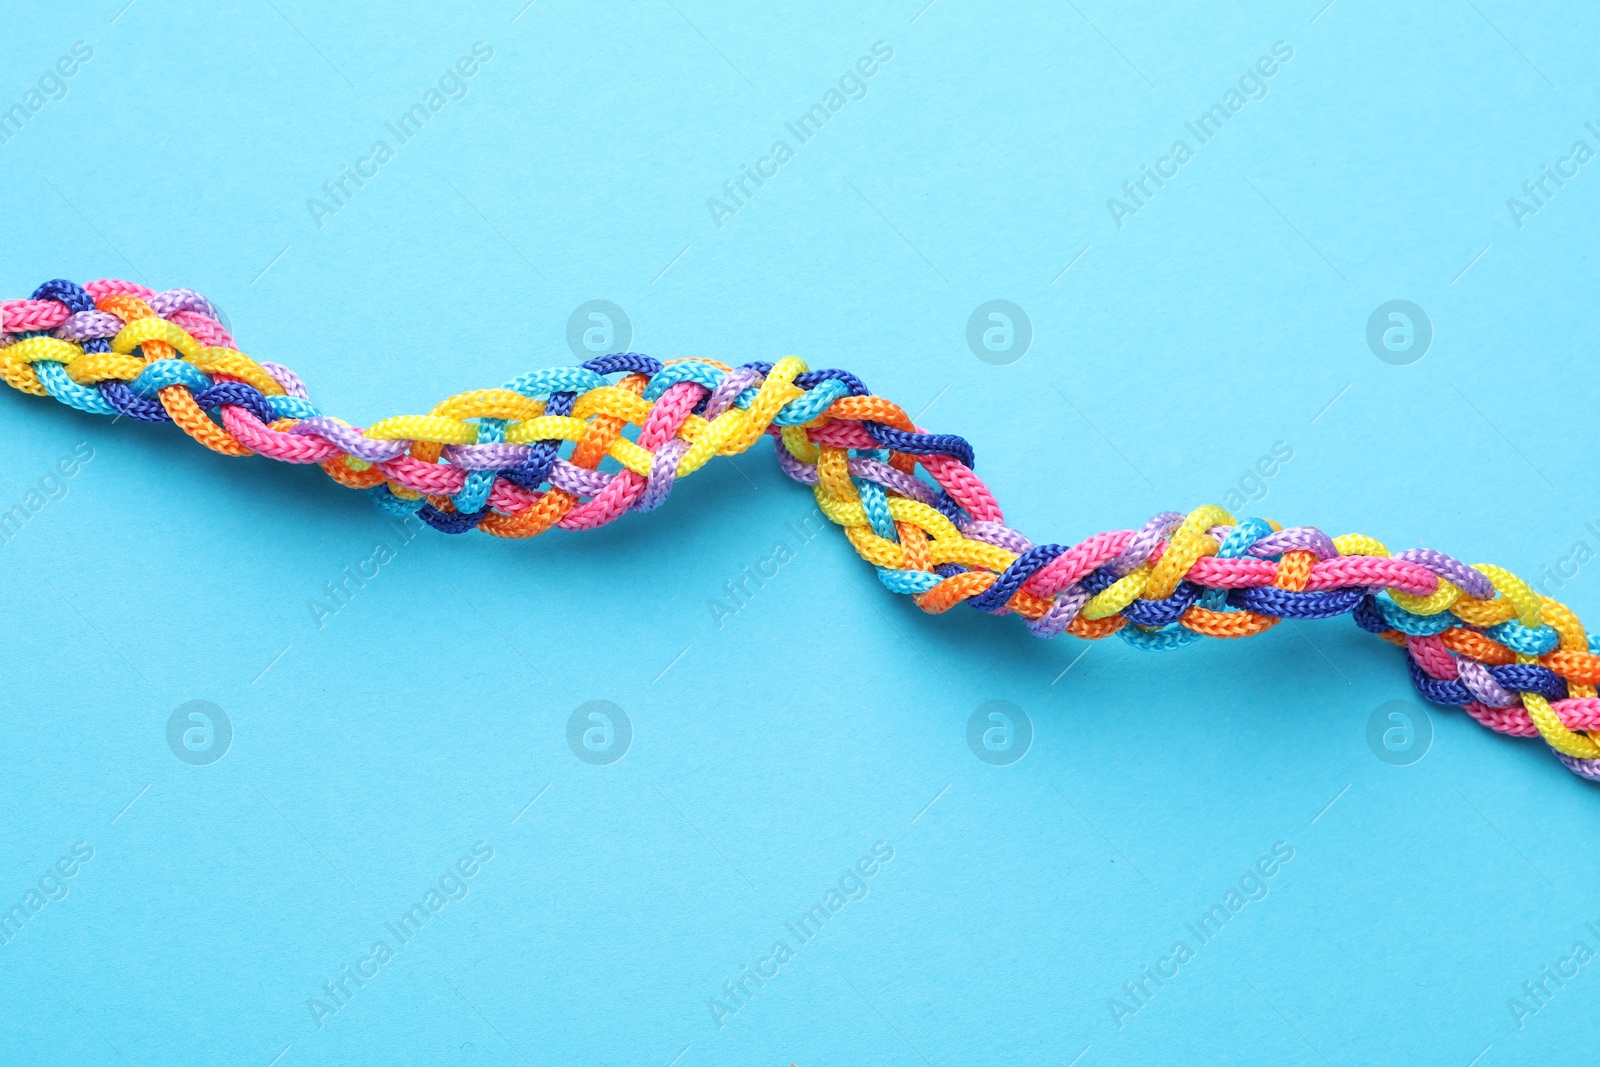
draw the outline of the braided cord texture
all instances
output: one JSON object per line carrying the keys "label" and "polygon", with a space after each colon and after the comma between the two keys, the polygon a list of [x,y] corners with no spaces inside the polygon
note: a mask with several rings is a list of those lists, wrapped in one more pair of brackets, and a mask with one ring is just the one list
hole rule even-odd
{"label": "braided cord texture", "polygon": [[1408,651],[1413,684],[1432,703],[1459,707],[1495,732],[1542,739],[1571,771],[1600,782],[1600,636],[1589,636],[1573,612],[1498,566],[1464,564],[1431,548],[1391,552],[1375,539],[1234,516],[1217,506],[1158,514],[1137,529],[1100,533],[1076,545],[1035,544],[1006,524],[999,505],[975,472],[972,448],[959,436],[926,432],[847,371],[810,369],[797,357],[733,367],[700,357],[666,361],[628,352],[523,375],[504,386],[451,396],[426,414],[389,417],[362,428],[319,412],[292,370],[240,354],[210,301],[188,289],[155,292],[133,282],[53,280],[24,300],[0,301],[0,378],[14,388],[92,413],[174,424],[216,453],[318,465],[337,483],[371,493],[381,507],[451,534],[476,529],[504,538],[528,538],[552,528],[589,529],[662,505],[674,483],[718,456],[736,455],[771,436],[783,472],[812,489],[824,515],[838,525],[885,586],[935,614],[963,603],[990,614],[1018,614],[1036,636],[1119,637],[1141,649],[1166,651],[1202,638],[1250,637],[1284,621],[1351,614],[1357,625]]}

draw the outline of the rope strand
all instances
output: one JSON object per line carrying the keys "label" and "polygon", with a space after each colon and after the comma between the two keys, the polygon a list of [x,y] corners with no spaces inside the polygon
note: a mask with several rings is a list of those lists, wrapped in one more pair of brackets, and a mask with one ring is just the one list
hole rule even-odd
{"label": "rope strand", "polygon": [[1234,516],[1216,506],[1158,514],[1137,529],[1100,533],[1076,545],[1035,544],[1006,524],[999,505],[974,470],[973,448],[959,436],[929,433],[847,371],[810,369],[796,357],[736,367],[698,357],[664,362],[632,352],[603,356],[576,367],[532,371],[499,388],[448,397],[427,414],[393,416],[361,428],[320,412],[293,371],[240,354],[212,304],[190,289],[155,292],[133,282],[53,280],[25,300],[0,301],[0,378],[14,388],[92,413],[174,424],[216,453],[318,465],[339,484],[369,492],[381,507],[454,535],[476,528],[501,538],[529,538],[552,528],[591,529],[661,505],[675,484],[717,456],[737,455],[770,436],[783,473],[812,489],[823,514],[839,526],[885,587],[937,615],[962,603],[994,615],[1016,614],[1039,637],[1122,638],[1141,650],[1172,650],[1204,637],[1233,638],[1261,633],[1283,620],[1351,615],[1357,625],[1406,650],[1414,686],[1430,703],[1461,707],[1485,727],[1515,737],[1541,737],[1566,767],[1600,782],[1600,637],[1587,634],[1574,612],[1497,566],[1469,566],[1430,548],[1392,553],[1375,539]]}

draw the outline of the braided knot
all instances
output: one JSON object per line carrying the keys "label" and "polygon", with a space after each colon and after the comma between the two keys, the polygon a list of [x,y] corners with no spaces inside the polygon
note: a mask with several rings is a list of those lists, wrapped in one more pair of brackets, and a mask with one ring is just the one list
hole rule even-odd
{"label": "braided knot", "polygon": [[1469,566],[1430,548],[1391,553],[1375,539],[1234,516],[1216,506],[1158,514],[1136,529],[1100,533],[1072,546],[1035,544],[1007,525],[963,438],[926,431],[847,371],[810,369],[798,357],[733,366],[700,357],[663,362],[634,352],[606,355],[574,367],[530,371],[500,388],[458,393],[424,414],[389,417],[362,428],[320,412],[293,371],[239,353],[213,305],[191,290],[154,291],[125,281],[54,281],[41,285],[30,299],[0,302],[0,377],[12,387],[92,413],[171,423],[217,453],[318,465],[339,484],[369,491],[382,508],[455,535],[475,528],[506,539],[534,536],[551,528],[588,529],[661,506],[675,484],[717,456],[737,455],[770,436],[783,473],[805,485],[886,587],[934,614],[964,603],[989,614],[1018,614],[1036,636],[1119,637],[1142,650],[1172,650],[1204,637],[1245,637],[1287,621],[1351,614],[1357,625],[1407,650],[1413,683],[1431,703],[1459,707],[1496,732],[1543,739],[1570,770],[1600,781],[1600,638],[1589,637],[1573,612],[1497,566]]}

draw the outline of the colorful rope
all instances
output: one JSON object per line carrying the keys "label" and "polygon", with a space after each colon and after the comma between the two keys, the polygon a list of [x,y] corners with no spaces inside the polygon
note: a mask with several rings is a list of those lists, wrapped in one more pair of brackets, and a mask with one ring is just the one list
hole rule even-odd
{"label": "colorful rope", "polygon": [[1359,626],[1407,649],[1415,687],[1432,703],[1459,706],[1493,731],[1543,739],[1570,770],[1600,781],[1600,637],[1588,636],[1573,612],[1497,566],[1468,566],[1430,548],[1391,553],[1375,539],[1233,517],[1218,506],[1158,514],[1137,529],[1101,533],[1073,546],[1034,544],[1006,525],[999,505],[973,470],[973,449],[959,436],[928,433],[844,370],[810,370],[796,357],[734,367],[698,357],[665,362],[630,352],[523,375],[504,387],[458,394],[423,415],[388,417],[363,429],[319,412],[293,371],[240,354],[209,301],[191,290],[156,292],[126,281],[54,282],[40,286],[31,299],[0,302],[0,376],[13,387],[93,413],[174,424],[217,453],[317,464],[341,485],[370,491],[381,506],[452,534],[475,528],[508,539],[537,535],[552,527],[587,530],[662,505],[674,483],[718,455],[736,455],[770,435],[785,474],[814,488],[817,501],[888,588],[936,614],[963,602],[991,614],[1018,613],[1037,636],[1121,637],[1138,648],[1164,651],[1201,638],[1257,635],[1285,619],[1320,619],[1350,612]]}

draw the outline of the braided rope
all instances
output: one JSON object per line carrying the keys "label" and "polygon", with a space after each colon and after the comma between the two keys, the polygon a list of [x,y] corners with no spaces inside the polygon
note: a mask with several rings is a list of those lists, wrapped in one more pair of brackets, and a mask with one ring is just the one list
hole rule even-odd
{"label": "braided rope", "polygon": [[383,508],[453,534],[476,528],[506,539],[534,536],[551,528],[590,529],[662,505],[674,483],[719,455],[737,455],[769,435],[784,473],[813,489],[823,514],[839,526],[886,587],[936,614],[963,602],[993,615],[1016,613],[1037,636],[1121,637],[1142,650],[1174,649],[1205,636],[1228,638],[1259,634],[1285,619],[1316,619],[1351,613],[1357,625],[1409,651],[1412,680],[1425,699],[1458,707],[1498,733],[1543,739],[1575,774],[1600,781],[1600,636],[1588,636],[1574,612],[1497,566],[1468,566],[1433,549],[1391,552],[1372,538],[1234,517],[1217,506],[1158,514],[1137,529],[1100,533],[1074,546],[1034,544],[1007,526],[996,500],[973,471],[973,449],[959,436],[927,433],[848,372],[810,369],[797,357],[733,367],[699,357],[665,362],[630,352],[523,375],[505,386],[453,395],[427,414],[388,417],[363,429],[319,412],[292,370],[240,354],[209,301],[189,289],[155,292],[129,281],[54,282],[40,286],[31,299],[0,302],[0,378],[13,387],[93,413],[175,424],[217,453],[317,464],[340,485],[369,491]]}

